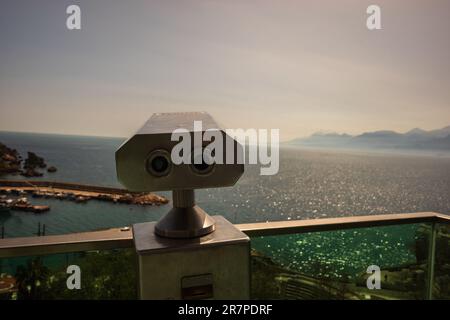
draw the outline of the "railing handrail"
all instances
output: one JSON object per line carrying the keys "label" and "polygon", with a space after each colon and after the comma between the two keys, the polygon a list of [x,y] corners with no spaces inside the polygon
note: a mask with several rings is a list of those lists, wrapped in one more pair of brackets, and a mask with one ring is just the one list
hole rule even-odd
{"label": "railing handrail", "polygon": [[131,228],[114,228],[105,230],[88,232],[32,237],[23,237],[0,239],[0,258],[54,254],[60,253],[102,250],[107,250],[119,248],[131,248],[133,245],[133,238]]}
{"label": "railing handrail", "polygon": [[420,212],[418,213],[406,213],[394,214],[372,215],[351,216],[343,217],[302,220],[274,221],[243,224],[234,225],[239,229],[250,237],[255,236],[266,236],[286,234],[331,231],[345,229],[371,227],[394,225],[433,222],[450,223],[450,216],[432,212]]}
{"label": "railing handrail", "polygon": [[[24,237],[0,239],[0,258],[40,255],[99,250],[107,250],[119,248],[133,248],[133,237],[131,228],[113,228],[108,230],[35,237]],[[374,215],[343,217],[319,219],[278,221],[241,224],[234,225],[250,237],[259,236],[267,236],[287,234],[339,230],[343,229],[371,227],[431,222],[450,223],[450,216],[432,212]]]}

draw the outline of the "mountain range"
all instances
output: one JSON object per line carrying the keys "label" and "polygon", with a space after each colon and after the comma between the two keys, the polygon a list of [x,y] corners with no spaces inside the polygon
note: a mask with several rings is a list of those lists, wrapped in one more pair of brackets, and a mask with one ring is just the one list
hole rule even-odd
{"label": "mountain range", "polygon": [[441,129],[427,131],[419,128],[415,128],[405,133],[400,133],[393,131],[385,130],[370,132],[366,132],[359,135],[355,135],[332,133],[325,133],[321,132],[315,133],[308,137],[304,138],[298,138],[288,142],[288,144],[302,146],[332,148],[347,148],[370,149],[399,149],[422,150],[441,150],[450,151],[450,125]]}

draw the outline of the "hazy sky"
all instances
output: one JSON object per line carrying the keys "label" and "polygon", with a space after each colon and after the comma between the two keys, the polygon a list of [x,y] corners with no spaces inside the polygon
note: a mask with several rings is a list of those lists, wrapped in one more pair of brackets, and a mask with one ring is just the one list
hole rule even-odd
{"label": "hazy sky", "polygon": [[[354,133],[382,129],[405,131],[415,127],[431,129],[450,125],[450,0],[389,0],[323,0],[297,1],[263,0],[179,1],[45,0],[34,1],[2,0],[0,6],[0,130],[116,136],[129,136],[154,112],[189,111],[207,111],[228,128],[280,128],[284,140],[321,130]],[[82,12],[82,31],[66,30],[66,6],[78,3]],[[370,31],[366,28],[366,7],[371,4],[379,4],[382,10],[382,30]]]}

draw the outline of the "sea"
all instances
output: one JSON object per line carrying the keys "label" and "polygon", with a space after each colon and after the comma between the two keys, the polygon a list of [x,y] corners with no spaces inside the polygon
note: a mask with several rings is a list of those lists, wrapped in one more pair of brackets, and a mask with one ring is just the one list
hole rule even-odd
{"label": "sea", "polygon": [[[234,187],[196,190],[196,202],[211,215],[222,215],[234,223],[242,223],[352,216],[433,211],[450,215],[450,156],[446,153],[406,153],[305,149],[284,145],[280,150],[280,168],[278,174],[271,176],[260,176],[260,166],[247,164],[243,175]],[[337,278],[364,273],[368,265],[398,266],[416,263],[416,248],[422,225],[407,225],[278,236],[252,238],[252,247],[286,268],[302,272],[321,273]],[[114,153],[123,142],[124,138],[112,138],[0,132],[0,142],[18,150],[24,158],[29,150],[45,158],[47,164],[58,167],[57,173],[46,173],[38,179],[116,187],[122,187],[116,178]],[[45,223],[46,235],[62,234],[128,226],[138,223],[157,220],[170,209],[170,205],[156,206],[145,206],[109,203],[92,200],[85,203],[76,203],[62,200],[29,198],[32,203],[50,205],[50,211],[43,214],[12,211],[0,213],[0,222],[6,238],[35,236]],[[17,265],[24,261],[3,261],[3,268],[13,273]],[[0,179],[24,179],[20,176],[4,175]],[[162,195],[171,198],[171,192],[157,192]]]}
{"label": "sea", "polygon": [[[348,216],[431,211],[450,214],[450,156],[444,153],[428,154],[416,154],[380,153],[334,150],[315,150],[286,146],[280,148],[280,166],[278,174],[271,176],[260,176],[260,167],[256,165],[247,165],[244,174],[234,187],[196,190],[196,202],[211,215],[222,215],[234,223],[307,219]],[[0,142],[18,150],[24,158],[29,150],[45,158],[47,164],[58,167],[57,173],[44,173],[43,177],[36,179],[80,183],[114,187],[121,187],[116,177],[114,153],[123,142],[124,138],[115,138],[0,132]],[[170,209],[170,205],[156,206],[141,206],[92,201],[77,203],[53,199],[30,198],[31,203],[49,205],[51,209],[48,213],[40,214],[13,211],[0,214],[0,225],[4,226],[5,237],[33,236],[37,233],[39,223],[46,226],[46,234],[59,234],[97,230],[114,227],[130,226],[135,223],[157,220]],[[0,179],[24,179],[20,176],[3,175]],[[171,198],[171,192],[159,192],[158,194]]]}

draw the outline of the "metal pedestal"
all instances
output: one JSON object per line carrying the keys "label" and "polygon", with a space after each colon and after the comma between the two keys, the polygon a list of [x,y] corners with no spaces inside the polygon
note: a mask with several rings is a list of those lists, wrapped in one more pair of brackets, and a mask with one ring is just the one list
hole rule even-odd
{"label": "metal pedestal", "polygon": [[250,239],[222,216],[213,216],[217,226],[214,232],[202,237],[187,239],[177,239],[161,237],[155,234],[155,222],[136,224],[133,227],[134,240],[138,257],[139,271],[139,294],[141,299],[249,299],[250,291]]}

